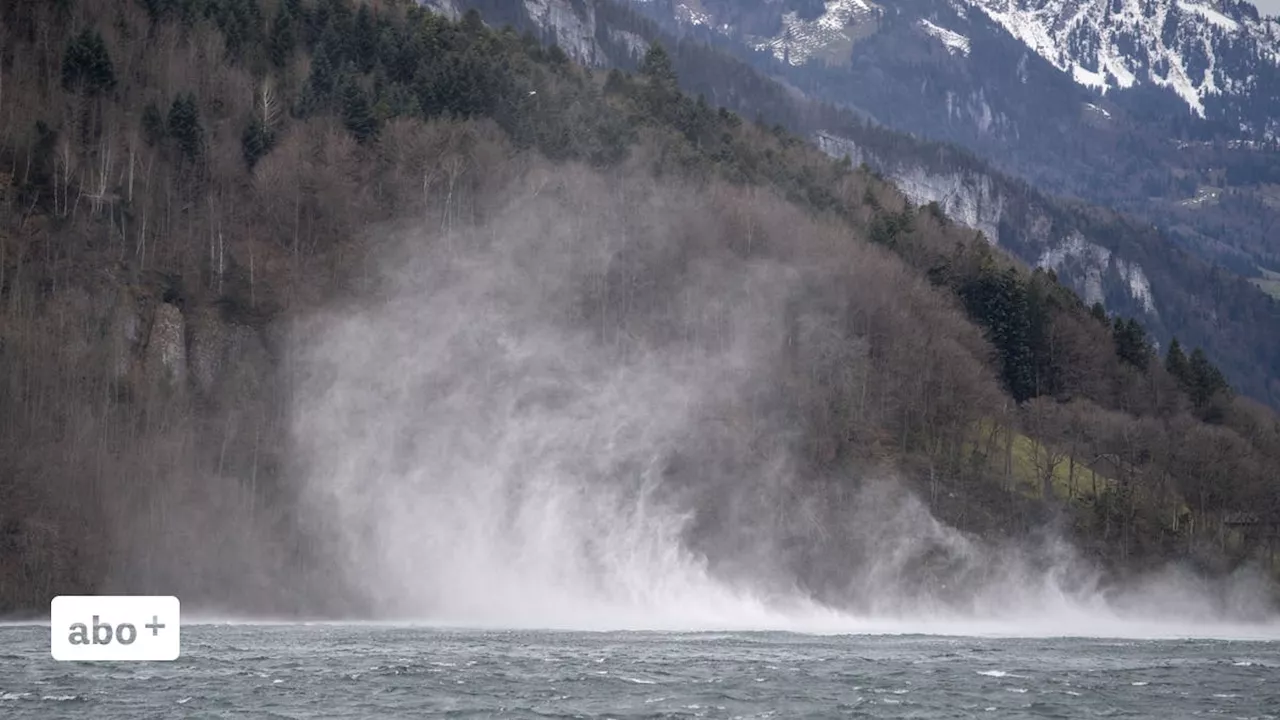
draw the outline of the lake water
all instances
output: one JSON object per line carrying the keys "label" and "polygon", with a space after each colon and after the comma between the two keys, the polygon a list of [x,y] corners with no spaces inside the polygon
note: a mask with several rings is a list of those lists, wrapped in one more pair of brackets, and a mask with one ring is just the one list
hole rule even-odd
{"label": "lake water", "polygon": [[181,658],[173,663],[60,663],[50,659],[48,626],[0,626],[0,718],[277,718],[472,717],[582,718],[1093,718],[1275,718],[1280,715],[1280,642],[1208,640],[1011,639],[909,635],[808,635],[788,633],[601,633],[439,630],[419,627],[315,624],[311,625],[184,625]]}

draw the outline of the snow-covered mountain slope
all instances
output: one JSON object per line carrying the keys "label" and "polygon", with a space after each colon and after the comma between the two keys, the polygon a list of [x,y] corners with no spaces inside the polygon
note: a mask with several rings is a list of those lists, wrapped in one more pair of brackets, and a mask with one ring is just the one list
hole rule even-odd
{"label": "snow-covered mountain slope", "polygon": [[917,34],[931,36],[958,58],[968,58],[972,48],[971,32],[977,26],[984,37],[994,30],[1005,33],[1077,84],[1099,95],[1145,87],[1156,88],[1175,99],[1197,118],[1222,121],[1243,139],[1274,139],[1280,135],[1280,18],[1262,17],[1255,6],[1243,0],[894,0],[627,0],[652,12],[658,11],[692,28],[708,30],[769,54],[786,65],[848,66],[856,45],[868,37],[909,27]]}
{"label": "snow-covered mountain slope", "polygon": [[971,42],[966,36],[960,34],[939,26],[926,19],[921,19],[918,24],[926,33],[942,42],[950,51],[967,56],[970,52]]}
{"label": "snow-covered mountain slope", "polygon": [[1200,117],[1206,117],[1206,103],[1214,96],[1251,94],[1260,91],[1259,74],[1275,73],[1280,60],[1280,23],[1260,17],[1254,6],[1235,0],[954,0],[982,12],[1059,69],[1070,74],[1076,82],[1105,92],[1146,82],[1172,90]]}
{"label": "snow-covered mountain slope", "polygon": [[753,39],[752,45],[757,49],[770,52],[780,60],[794,64],[802,64],[814,59],[824,59],[831,64],[842,64],[853,44],[867,25],[874,22],[884,10],[881,6],[868,0],[831,0],[826,2],[819,16],[807,19],[794,10],[785,13],[781,19],[782,27],[774,37]]}

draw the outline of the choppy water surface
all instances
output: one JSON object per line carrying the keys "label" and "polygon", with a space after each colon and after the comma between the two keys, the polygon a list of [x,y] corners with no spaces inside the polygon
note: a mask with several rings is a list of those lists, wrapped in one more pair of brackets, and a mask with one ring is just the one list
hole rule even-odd
{"label": "choppy water surface", "polygon": [[1280,643],[1209,640],[1151,641],[975,638],[920,636],[815,636],[779,633],[644,633],[470,632],[419,628],[339,625],[204,625],[183,627],[183,657],[175,663],[71,664],[50,660],[47,627],[0,627],[0,718],[276,717],[535,717],[622,718],[847,717],[905,718],[1030,717],[1272,718],[1280,715]]}

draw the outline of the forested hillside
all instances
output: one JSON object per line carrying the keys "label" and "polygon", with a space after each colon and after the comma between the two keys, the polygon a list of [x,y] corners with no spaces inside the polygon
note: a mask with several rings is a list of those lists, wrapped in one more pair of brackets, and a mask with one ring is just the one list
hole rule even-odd
{"label": "forested hillside", "polygon": [[[694,322],[664,309],[711,266],[733,270],[713,277],[723,284],[776,265],[802,281],[785,300],[766,384],[756,396],[727,398],[720,418],[763,442],[785,425],[799,496],[833,498],[873,470],[905,478],[945,521],[986,536],[1029,534],[1055,518],[1075,541],[1119,576],[1177,557],[1217,574],[1253,561],[1275,572],[1274,523],[1280,516],[1280,423],[1267,408],[1236,396],[1201,350],[1174,344],[1158,356],[1140,324],[1088,306],[1045,271],[1029,272],[933,207],[915,207],[872,171],[834,160],[780,127],[769,129],[680,91],[671,57],[659,46],[648,51],[635,74],[589,72],[531,36],[488,27],[477,12],[454,22],[409,4],[342,0],[28,1],[3,5],[0,48],[0,612],[43,607],[54,594],[116,591],[177,593],[186,602],[262,612],[351,612],[322,535],[297,509],[309,469],[297,460],[293,417],[300,321],[328,307],[379,298],[378,259],[404,228],[425,247],[503,243],[502,227],[566,242],[586,264],[565,291],[565,323],[591,332],[592,341],[619,354],[679,342],[726,343],[714,302]],[[857,537],[832,503],[826,516],[806,519],[791,567],[801,585],[822,595]],[[715,513],[733,487],[701,485],[697,466],[674,473],[705,493],[691,547],[724,548],[737,529]],[[755,439],[734,462],[752,465]]]}

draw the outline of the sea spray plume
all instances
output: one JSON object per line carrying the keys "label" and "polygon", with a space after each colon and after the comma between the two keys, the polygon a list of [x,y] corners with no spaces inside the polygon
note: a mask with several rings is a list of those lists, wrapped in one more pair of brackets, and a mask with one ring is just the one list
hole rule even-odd
{"label": "sea spray plume", "polygon": [[1260,563],[1244,564],[1226,576],[1210,580],[1181,562],[1157,568],[1106,588],[1104,592],[1108,606],[1121,615],[1145,617],[1180,618],[1186,622],[1213,623],[1225,618],[1236,621],[1267,624],[1276,622],[1274,587]]}
{"label": "sea spray plume", "polygon": [[1097,596],[1098,573],[1057,536],[1048,533],[1038,540],[1024,537],[1013,541],[990,541],[960,531],[937,520],[919,498],[899,482],[877,478],[861,483],[851,504],[850,523],[858,529],[856,535],[844,541],[857,550],[849,570],[852,586],[847,593],[860,612],[876,616],[1011,619],[1025,613],[1043,615],[1063,606],[1084,606]]}
{"label": "sea spray plume", "polygon": [[[583,303],[564,286],[613,259],[551,227],[528,232],[528,208],[498,233],[504,243],[488,243],[489,232],[462,233],[434,244],[392,282],[396,299],[375,311],[333,320],[314,351],[297,435],[319,461],[312,470],[324,514],[342,534],[343,565],[366,576],[378,612],[415,613],[468,622],[594,623],[591,612],[608,612],[600,621],[640,612],[629,622],[664,623],[663,613],[677,612],[705,623],[723,615],[714,596],[731,593],[709,582],[701,561],[680,543],[687,517],[660,498],[664,459],[688,431],[700,403],[746,371],[752,353],[713,333],[687,342],[610,349],[600,343],[595,324],[573,317]],[[675,295],[655,315],[720,312],[695,298]],[[622,325],[624,332],[664,334],[661,316],[648,327]],[[744,292],[742,314],[760,317]],[[596,312],[588,298],[584,315]]]}
{"label": "sea spray plume", "polygon": [[1257,567],[1244,566],[1226,578],[1208,579],[1177,564],[1159,567],[1133,577],[1109,578],[1051,527],[1023,537],[983,539],[938,522],[923,502],[898,482],[878,479],[860,483],[849,522],[861,531],[845,543],[856,550],[846,566],[848,609],[860,615],[970,626],[975,622],[1007,632],[1082,634],[1169,634],[1209,632],[1234,626],[1236,632],[1273,637],[1280,633],[1264,574]]}
{"label": "sea spray plume", "polygon": [[[375,616],[478,625],[597,628],[971,629],[984,620],[1038,632],[1061,632],[1065,616],[1085,635],[1096,610],[1109,613],[1090,570],[1055,539],[1036,550],[975,539],[938,521],[921,501],[880,468],[854,455],[916,404],[930,412],[929,422],[963,428],[995,410],[995,384],[980,363],[982,342],[950,305],[883,255],[764,197],[744,212],[727,190],[711,195],[568,169],[558,189],[512,194],[483,225],[441,234],[413,230],[392,243],[380,288],[369,300],[312,317],[301,334],[294,436],[307,479],[304,513],[324,527],[337,566]],[[742,242],[743,217],[756,228],[751,242]]]}

